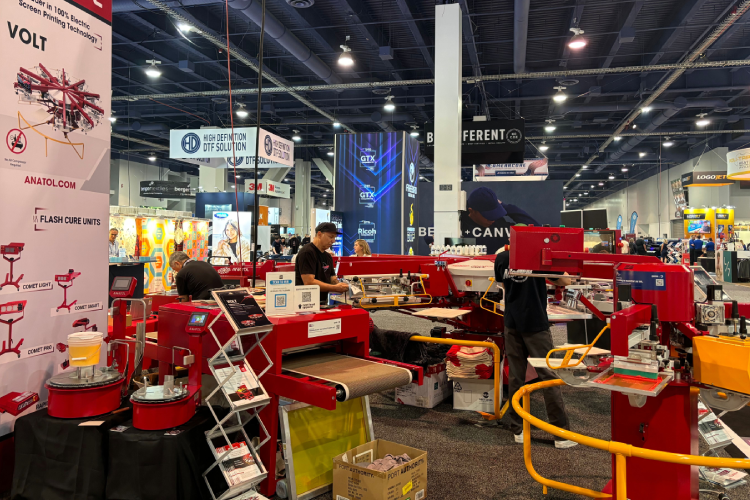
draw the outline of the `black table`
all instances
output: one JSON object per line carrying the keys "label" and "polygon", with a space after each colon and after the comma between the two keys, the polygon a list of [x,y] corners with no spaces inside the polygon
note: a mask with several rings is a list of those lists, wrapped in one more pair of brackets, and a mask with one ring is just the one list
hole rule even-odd
{"label": "black table", "polygon": [[[165,435],[165,431],[142,431],[132,427],[131,410],[119,414],[81,419],[60,419],[48,416],[46,409],[17,419],[15,426],[15,466],[11,498],[15,500],[149,500],[195,500],[211,498],[202,475],[214,460],[204,434],[216,423],[207,408],[200,407],[193,418],[178,429],[180,433],[176,435]],[[83,421],[104,420],[103,424],[95,427],[79,426]],[[127,426],[123,432],[112,431],[116,426]]]}

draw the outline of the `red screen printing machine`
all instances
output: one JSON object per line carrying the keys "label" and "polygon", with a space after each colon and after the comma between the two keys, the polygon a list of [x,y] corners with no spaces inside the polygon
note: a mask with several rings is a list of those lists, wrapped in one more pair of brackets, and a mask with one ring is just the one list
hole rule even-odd
{"label": "red screen printing machine", "polygon": [[[708,285],[703,302],[695,301],[693,271],[686,266],[662,264],[656,257],[584,253],[582,229],[561,228],[513,227],[511,231],[510,266],[518,276],[534,272],[566,272],[578,280],[611,280],[616,307],[606,315],[588,300],[584,305],[594,314],[606,320],[611,331],[611,351],[592,356],[584,350],[582,361],[570,358],[574,348],[556,349],[566,353],[565,359],[536,359],[538,365],[554,369],[568,385],[611,391],[611,441],[644,449],[687,455],[698,455],[698,400],[702,400],[706,406],[729,411],[739,410],[750,402],[750,343],[744,319],[750,314],[750,305],[726,302],[720,285]],[[630,456],[627,460],[627,498],[634,500],[666,499],[698,500],[698,466],[684,465],[686,457],[678,457],[674,463]],[[616,492],[618,482],[614,479],[604,491]],[[613,477],[619,479],[613,455]]]}

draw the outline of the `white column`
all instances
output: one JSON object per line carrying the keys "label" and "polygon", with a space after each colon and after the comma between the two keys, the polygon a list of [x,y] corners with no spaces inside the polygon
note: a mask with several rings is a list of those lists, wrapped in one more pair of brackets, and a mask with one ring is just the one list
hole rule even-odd
{"label": "white column", "polygon": [[310,234],[311,206],[310,202],[311,194],[311,162],[299,159],[295,159],[295,191],[293,201],[294,216],[293,221],[296,233],[302,237],[306,234]]}
{"label": "white column", "polygon": [[226,169],[206,167],[201,166],[199,169],[199,187],[206,192],[222,192],[227,191],[228,186]]}
{"label": "white column", "polygon": [[436,37],[435,56],[435,111],[434,115],[435,131],[434,172],[434,199],[435,243],[442,244],[445,237],[460,237],[459,218],[458,211],[465,208],[460,206],[461,176],[461,163],[462,51],[462,34],[461,30],[462,12],[459,3],[444,5],[436,5],[435,32],[441,35]]}

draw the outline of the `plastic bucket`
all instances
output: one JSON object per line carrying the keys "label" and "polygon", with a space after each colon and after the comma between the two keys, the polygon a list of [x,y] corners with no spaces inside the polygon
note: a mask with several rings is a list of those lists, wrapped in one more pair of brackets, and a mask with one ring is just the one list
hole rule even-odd
{"label": "plastic bucket", "polygon": [[68,335],[69,360],[71,366],[88,366],[97,365],[100,360],[100,353],[103,336],[103,332],[79,332]]}

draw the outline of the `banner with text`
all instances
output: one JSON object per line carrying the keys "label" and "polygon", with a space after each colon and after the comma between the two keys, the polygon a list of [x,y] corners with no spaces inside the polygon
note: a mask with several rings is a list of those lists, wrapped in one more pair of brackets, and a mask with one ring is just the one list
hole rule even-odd
{"label": "banner with text", "polygon": [[245,183],[246,192],[260,194],[273,197],[286,198],[290,198],[290,194],[291,190],[290,186],[286,184],[268,180],[262,180],[258,182],[257,190],[254,181],[247,179]]}
{"label": "banner with text", "polygon": [[[181,159],[191,158],[195,159],[224,158],[229,166],[238,166],[253,167],[255,161],[256,127],[239,127],[234,129],[234,136],[231,129],[188,129],[170,130],[170,158]],[[260,128],[259,153],[259,166],[271,168],[294,167],[294,146],[292,141],[280,137]]]}
{"label": "banner with text", "polygon": [[193,198],[194,194],[191,193],[190,182],[184,181],[160,181],[140,181],[140,196],[146,198],[173,199],[178,199]]}
{"label": "banner with text", "polygon": [[[462,147],[461,151],[462,165],[466,166],[482,164],[517,163],[523,163],[525,145],[524,120],[466,121],[462,122]],[[424,148],[425,155],[434,160],[435,141],[440,138],[435,137],[434,128],[434,123],[429,122],[425,124],[425,134],[426,138]]]}
{"label": "banner with text", "polygon": [[536,158],[532,159],[527,159],[519,163],[494,164],[478,165],[474,170],[475,181],[496,181],[519,180],[529,181],[530,180],[545,180],[549,174],[547,158]]}
{"label": "banner with text", "polygon": [[5,34],[0,42],[3,63],[0,69],[0,128],[6,140],[0,163],[0,248],[0,276],[5,278],[0,287],[0,400],[10,404],[0,407],[0,437],[13,431],[16,418],[46,407],[48,396],[45,381],[65,369],[67,336],[82,328],[72,326],[84,319],[105,331],[107,323],[108,252],[106,243],[109,217],[109,182],[112,37],[111,32],[111,0],[36,0],[32,2],[3,1],[2,10]]}

